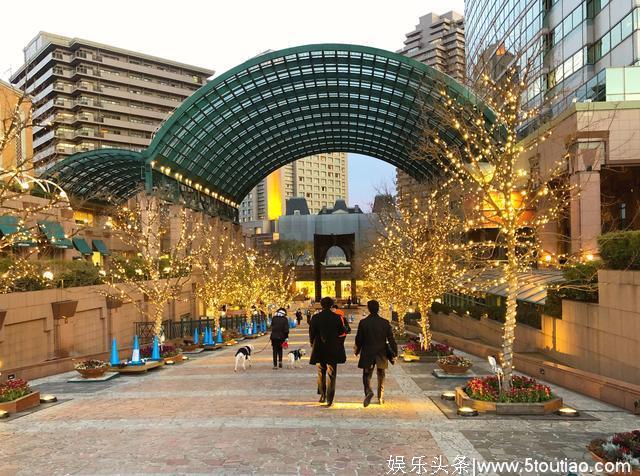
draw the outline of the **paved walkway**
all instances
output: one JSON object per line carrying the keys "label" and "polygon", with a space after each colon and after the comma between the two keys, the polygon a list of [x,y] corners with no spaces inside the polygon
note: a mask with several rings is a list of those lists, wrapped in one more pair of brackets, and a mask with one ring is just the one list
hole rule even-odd
{"label": "paved walkway", "polygon": [[[592,418],[583,420],[539,419],[449,418],[436,404],[442,391],[456,386],[450,381],[437,380],[430,374],[434,364],[399,364],[390,369],[384,406],[362,407],[361,377],[352,354],[347,364],[339,367],[336,403],[332,409],[319,405],[315,389],[315,369],[305,362],[301,369],[272,371],[269,345],[255,359],[251,369],[243,373],[233,373],[234,348],[199,355],[185,364],[162,368],[140,377],[120,377],[104,384],[66,384],[69,373],[35,382],[41,391],[56,393],[63,403],[8,422],[0,422],[0,474],[184,474],[302,474],[387,475],[389,455],[404,457],[405,466],[396,465],[396,474],[418,474],[417,457],[423,457],[422,475],[441,459],[443,468],[438,474],[455,474],[451,465],[461,456],[489,461],[534,458],[545,460],[556,458],[591,462],[584,445],[593,437],[638,427],[637,418],[616,408],[558,388],[565,400]],[[292,330],[290,348],[308,347],[305,326]],[[253,341],[258,351],[269,342],[265,337]],[[482,361],[474,358],[478,372],[487,371]],[[347,341],[348,354],[353,346],[353,333]]]}

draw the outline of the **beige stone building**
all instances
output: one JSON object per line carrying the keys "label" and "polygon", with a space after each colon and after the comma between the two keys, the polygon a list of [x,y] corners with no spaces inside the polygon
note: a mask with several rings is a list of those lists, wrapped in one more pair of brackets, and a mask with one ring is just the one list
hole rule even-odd
{"label": "beige stone building", "polygon": [[[451,76],[460,82],[464,82],[465,74],[465,48],[464,17],[460,14],[452,11],[439,15],[432,12],[420,17],[418,24],[412,32],[406,34],[403,48],[397,52],[426,64],[439,70]],[[422,191],[419,183],[401,170],[396,169],[398,203],[401,207],[421,197]]]}
{"label": "beige stone building", "polygon": [[10,78],[13,84],[33,97],[34,104],[33,119],[36,126],[33,132],[34,164],[38,172],[45,170],[57,161],[74,153],[103,148],[120,148],[140,151],[150,143],[153,133],[171,112],[213,75],[214,71],[86,40],[41,32],[24,49],[25,64]]}
{"label": "beige stone building", "polygon": [[239,207],[240,222],[247,222],[276,219],[285,213],[286,199],[297,197],[305,198],[311,213],[316,214],[324,207],[331,207],[337,200],[342,199],[348,202],[348,169],[347,154],[343,152],[317,154],[300,159],[277,170],[264,179],[248,194]]}
{"label": "beige stone building", "polygon": [[597,254],[597,236],[604,232],[622,229],[640,229],[640,127],[640,101],[613,102],[575,103],[540,130],[524,139],[523,144],[528,147],[540,136],[550,131],[550,136],[538,146],[524,153],[523,158],[530,166],[533,174],[543,175],[559,160],[566,160],[568,177],[576,192],[565,217],[541,236],[545,249],[552,253]]}

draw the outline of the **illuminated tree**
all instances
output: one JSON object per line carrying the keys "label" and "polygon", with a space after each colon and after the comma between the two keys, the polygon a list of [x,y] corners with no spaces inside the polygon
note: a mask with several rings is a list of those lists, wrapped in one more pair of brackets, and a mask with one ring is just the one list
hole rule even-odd
{"label": "illuminated tree", "polygon": [[373,247],[373,253],[365,265],[365,271],[368,281],[373,283],[374,291],[382,296],[382,300],[394,305],[402,322],[404,314],[411,303],[416,303],[421,313],[421,330],[423,338],[423,349],[428,349],[431,343],[432,336],[429,323],[429,311],[434,300],[457,286],[467,273],[467,266],[471,262],[469,250],[464,236],[464,222],[452,211],[449,194],[434,192],[422,206],[414,206],[385,214],[381,219],[385,229]]}
{"label": "illuminated tree", "polygon": [[[440,99],[436,109],[440,122],[446,126],[456,141],[444,140],[438,131],[428,126],[429,117],[424,118],[423,140],[415,159],[434,161],[458,190],[460,199],[464,203],[465,229],[472,235],[479,230],[493,229],[497,231],[497,237],[490,241],[478,238],[476,246],[484,246],[486,263],[500,269],[499,283],[507,283],[506,314],[502,339],[502,358],[506,389],[510,388],[513,366],[513,346],[515,334],[518,281],[519,272],[530,270],[540,256],[539,232],[547,225],[557,220],[567,208],[572,192],[564,175],[567,169],[566,157],[559,157],[555,163],[543,170],[532,169],[528,163],[522,163],[521,156],[525,149],[519,141],[519,132],[540,115],[539,107],[529,105],[524,102],[529,95],[528,82],[529,65],[519,69],[520,61],[514,61],[497,79],[484,72],[475,88],[482,94],[482,99],[467,94],[450,92],[444,85],[439,89]],[[551,132],[544,132],[528,146],[534,148],[548,137]],[[493,122],[487,119],[494,115]]]}
{"label": "illuminated tree", "polygon": [[220,313],[218,312],[222,305],[232,302],[236,275],[234,268],[239,261],[238,257],[241,251],[244,252],[244,247],[229,234],[222,233],[212,225],[202,226],[198,236],[198,246],[193,255],[194,259],[194,269],[198,271],[197,282],[195,292],[197,296],[205,305],[206,309],[213,309],[216,327],[219,328]]}
{"label": "illuminated tree", "polygon": [[[113,257],[110,264],[109,277],[110,286],[120,299],[128,299],[135,304],[142,315],[147,314],[154,326],[154,333],[159,336],[162,330],[162,320],[165,308],[170,301],[181,299],[183,287],[191,278],[191,269],[194,257],[189,253],[191,244],[195,239],[199,225],[191,221],[186,208],[176,212],[171,211],[176,208],[164,203],[152,196],[144,195],[136,198],[130,206],[120,206],[116,208],[112,218],[113,230],[124,246],[133,252],[128,256]],[[141,293],[152,308],[146,309],[136,300]],[[111,298],[113,294],[103,293]]]}

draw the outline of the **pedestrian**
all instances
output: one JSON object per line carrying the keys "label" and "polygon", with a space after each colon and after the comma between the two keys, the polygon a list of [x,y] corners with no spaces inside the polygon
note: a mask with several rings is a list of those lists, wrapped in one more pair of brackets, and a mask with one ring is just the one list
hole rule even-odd
{"label": "pedestrian", "polygon": [[331,311],[333,300],[329,297],[324,297],[320,302],[322,309],[311,318],[309,330],[309,336],[312,349],[309,363],[317,366],[317,386],[320,397],[320,403],[326,403],[327,408],[332,406],[335,394],[337,371],[337,364],[346,363],[346,356],[343,341],[340,336],[346,334],[346,329],[339,315]]}
{"label": "pedestrian", "polygon": [[297,324],[299,327],[302,321],[303,317],[301,310],[298,308],[295,314],[296,316]]}
{"label": "pedestrian", "polygon": [[370,314],[359,322],[356,336],[354,354],[359,357],[358,367],[363,369],[363,381],[365,397],[363,402],[364,408],[369,405],[374,395],[370,385],[374,368],[377,368],[377,392],[378,404],[384,404],[384,387],[385,371],[388,366],[389,358],[394,359],[399,354],[391,326],[387,320],[379,316],[379,303],[373,299],[366,303]]}
{"label": "pedestrian", "polygon": [[350,309],[352,301],[352,299],[350,295],[347,300],[347,308]]}
{"label": "pedestrian", "polygon": [[306,320],[308,325],[310,324],[311,316],[312,318],[312,313],[311,309],[308,308],[306,311]]}
{"label": "pedestrian", "polygon": [[283,345],[288,338],[289,332],[289,321],[286,315],[286,310],[283,308],[279,308],[274,315],[271,324],[271,333],[270,337],[273,354],[273,369],[276,370],[282,368],[283,350]]}

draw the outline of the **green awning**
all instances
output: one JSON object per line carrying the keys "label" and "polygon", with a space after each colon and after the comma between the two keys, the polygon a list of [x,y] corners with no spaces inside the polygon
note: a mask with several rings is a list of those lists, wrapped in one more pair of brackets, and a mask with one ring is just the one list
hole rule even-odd
{"label": "green awning", "polygon": [[84,238],[75,236],[77,237],[72,238],[73,243],[75,248],[83,255],[91,256],[93,253],[92,249]]}
{"label": "green awning", "polygon": [[104,256],[109,256],[110,252],[106,245],[102,240],[98,239],[93,239],[92,241],[94,249]]}
{"label": "green awning", "polygon": [[5,237],[9,238],[10,235],[19,235],[12,238],[14,246],[21,247],[33,247],[37,246],[37,243],[30,239],[31,236],[28,230],[24,227],[20,226],[18,217],[12,216],[0,216],[0,233]]}
{"label": "green awning", "polygon": [[66,237],[62,226],[59,222],[51,221],[39,221],[38,225],[40,229],[44,234],[52,247],[63,249],[69,249],[73,248],[73,244],[71,240]]}

